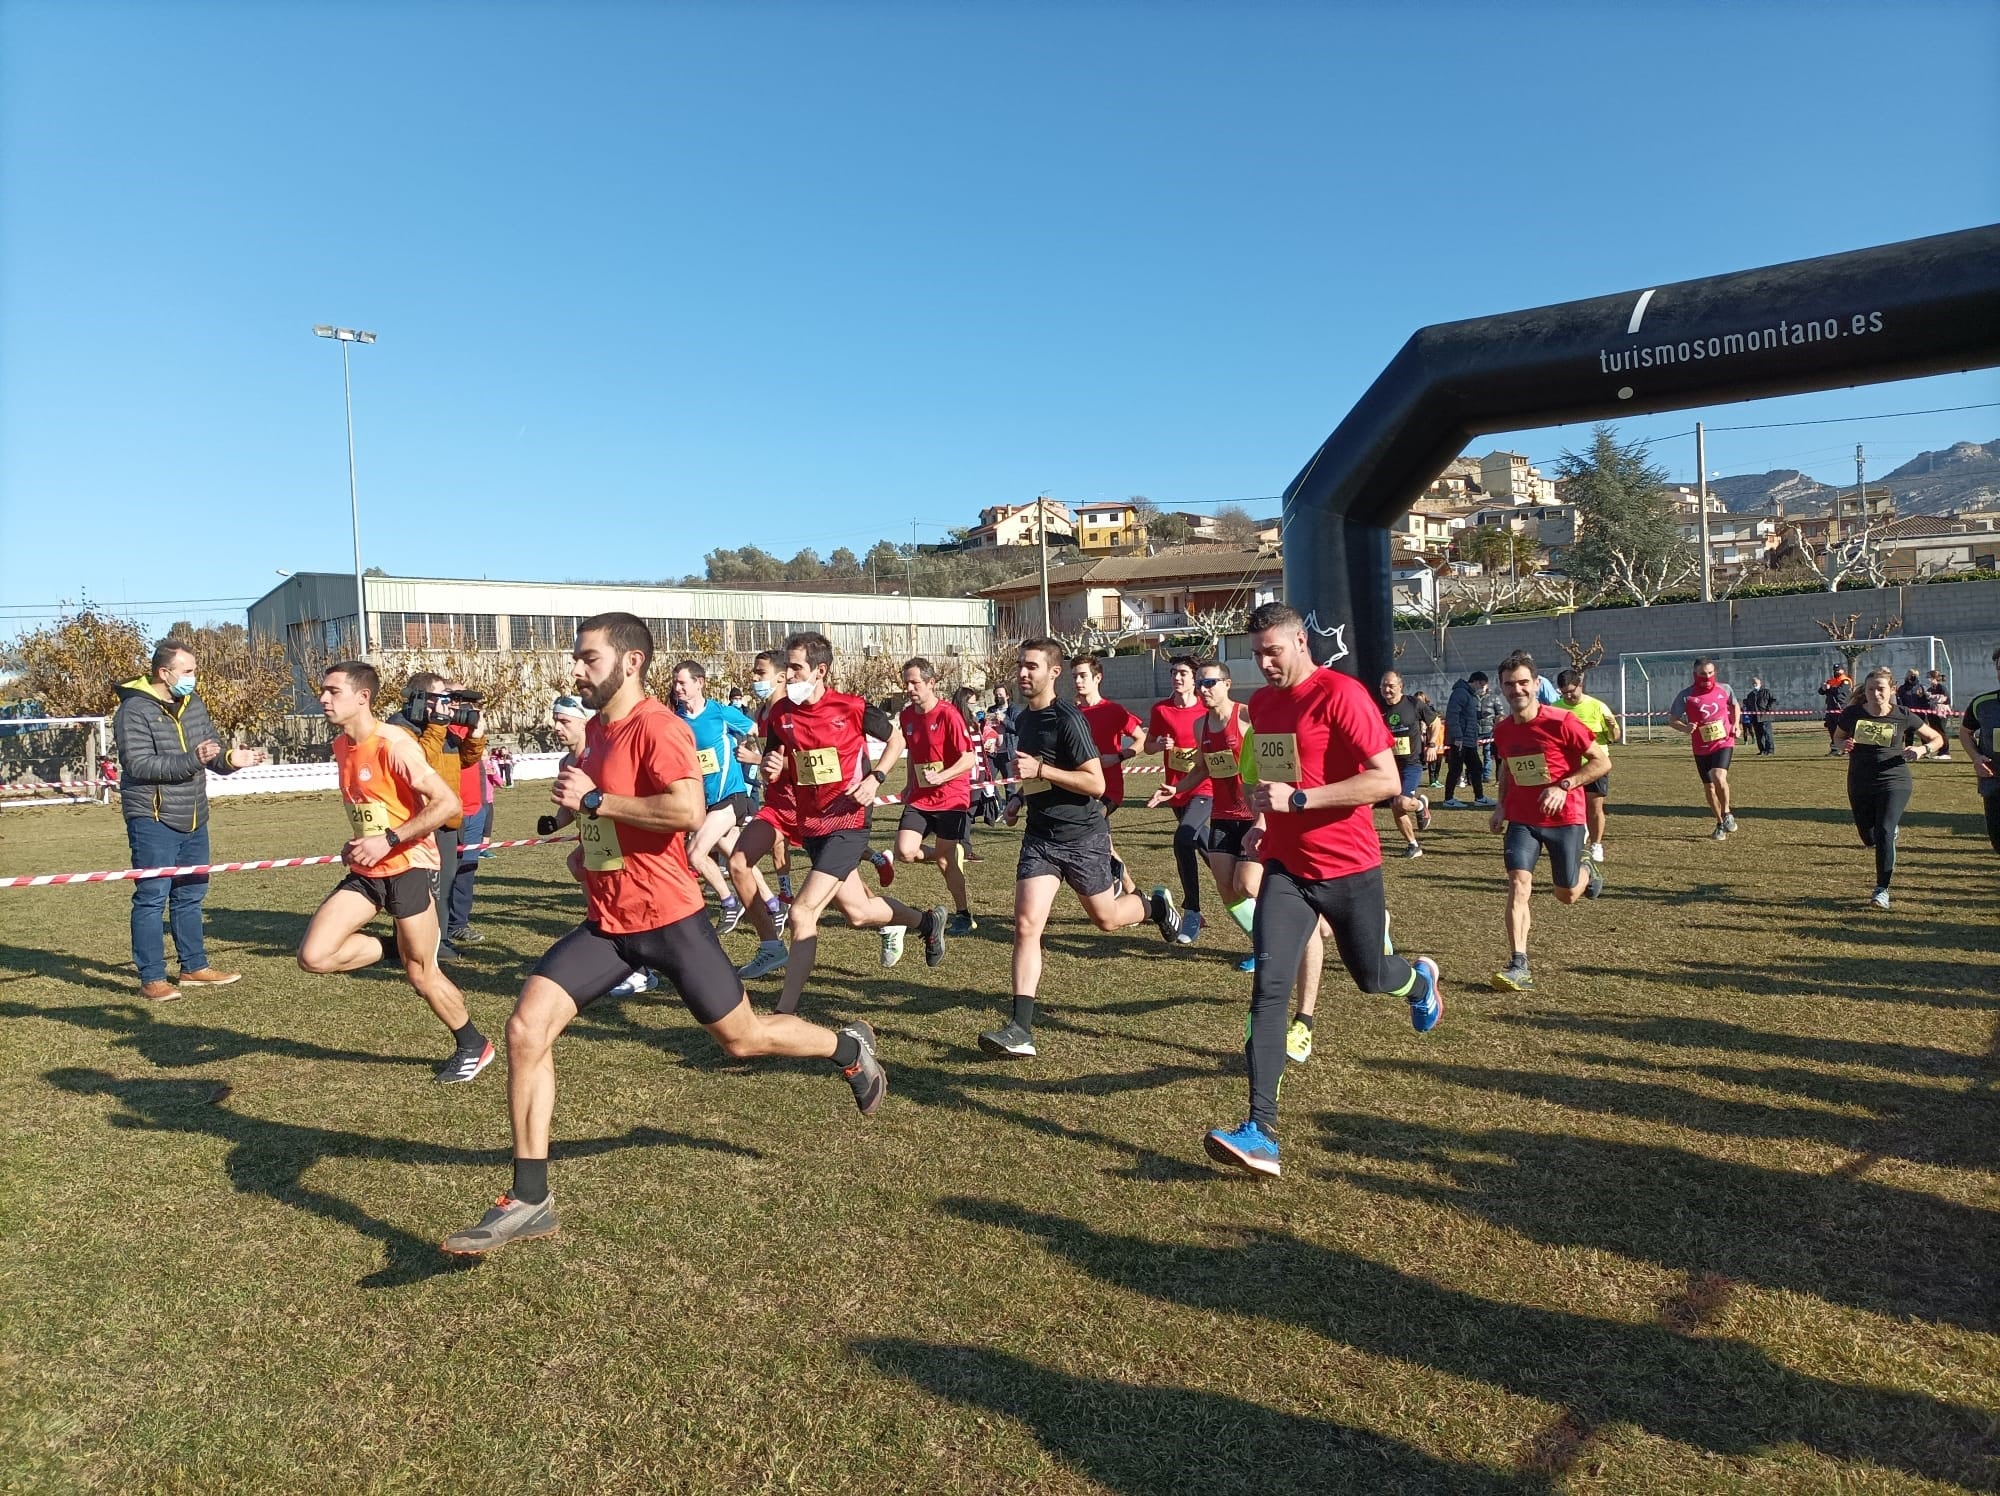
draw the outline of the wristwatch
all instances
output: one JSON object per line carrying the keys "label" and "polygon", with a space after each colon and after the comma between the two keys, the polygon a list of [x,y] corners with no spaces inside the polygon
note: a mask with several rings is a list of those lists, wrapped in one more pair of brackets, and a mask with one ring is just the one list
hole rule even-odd
{"label": "wristwatch", "polygon": [[880,784],[886,783],[887,775],[886,771],[879,769],[875,769],[871,771],[871,776]]}
{"label": "wristwatch", "polygon": [[386,842],[392,850],[401,845],[401,839],[394,828],[389,828],[382,833]]}
{"label": "wristwatch", "polygon": [[1304,812],[1307,808],[1307,791],[1303,788],[1294,788],[1289,800],[1290,809],[1294,812]]}
{"label": "wristwatch", "polygon": [[582,796],[580,800],[581,809],[592,819],[596,819],[603,799],[603,792],[598,789],[593,789]]}

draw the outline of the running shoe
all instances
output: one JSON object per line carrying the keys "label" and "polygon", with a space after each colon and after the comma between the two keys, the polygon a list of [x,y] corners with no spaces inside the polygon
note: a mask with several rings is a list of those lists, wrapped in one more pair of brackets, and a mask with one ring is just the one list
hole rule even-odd
{"label": "running shoe", "polygon": [[768,976],[783,969],[788,964],[789,948],[780,940],[760,941],[758,950],[749,962],[738,968],[738,976],[744,980],[754,980]]}
{"label": "running shoe", "polygon": [[1175,943],[1181,920],[1170,891],[1163,886],[1156,886],[1150,893],[1150,917],[1160,931],[1165,942],[1169,944]]}
{"label": "running shoe", "polygon": [[793,896],[792,883],[788,871],[783,871],[778,874],[778,896],[781,902],[787,906],[792,902]]}
{"label": "running shoe", "polygon": [[1288,1029],[1286,1041],[1287,1058],[1293,1063],[1304,1064],[1310,1060],[1313,1049],[1313,1029],[1301,1020],[1294,1020]]}
{"label": "running shoe", "polygon": [[1037,1052],[1031,1031],[1017,1023],[1010,1022],[1000,1029],[979,1034],[977,1041],[981,1051],[993,1056],[1019,1059],[1034,1058]]}
{"label": "running shoe", "polygon": [[887,926],[880,931],[881,948],[880,961],[883,968],[891,968],[898,964],[903,956],[906,932],[903,926]]}
{"label": "running shoe", "polygon": [[506,1194],[501,1195],[475,1226],[443,1238],[440,1249],[451,1255],[478,1256],[511,1242],[529,1240],[554,1234],[559,1226],[552,1194],[534,1205],[519,1201]]}
{"label": "running shoe", "polygon": [[1473,800],[1473,807],[1481,809],[1496,808],[1497,802],[1494,798],[1482,795]]}
{"label": "running shoe", "polygon": [[483,943],[485,938],[482,933],[467,925],[448,930],[445,938],[448,943],[455,946],[477,945]]}
{"label": "running shoe", "polygon": [[785,934],[788,924],[790,909],[789,901],[781,900],[779,907],[774,913],[773,917],[776,936],[781,939]]}
{"label": "running shoe", "polygon": [[1491,978],[1491,985],[1494,990],[1522,992],[1534,990],[1535,985],[1527,963],[1523,961],[1510,961],[1509,965]]}
{"label": "running shoe", "polygon": [[944,958],[948,927],[948,912],[946,906],[938,905],[928,910],[930,929],[929,935],[924,937],[924,953],[927,967],[936,968]]}
{"label": "running shoe", "polygon": [[1590,842],[1589,847],[1589,855],[1592,862],[1601,864],[1604,860],[1604,850],[1602,842]]}
{"label": "running shoe", "polygon": [[1594,900],[1601,896],[1604,885],[1604,878],[1601,869],[1594,863],[1588,867],[1588,876],[1589,880],[1585,889],[1585,897]]}
{"label": "running shoe", "polygon": [[483,1040],[479,1050],[458,1050],[434,1070],[434,1081],[439,1084],[460,1084],[470,1082],[494,1061],[496,1052],[492,1042]]}
{"label": "running shoe", "polygon": [[640,968],[633,971],[629,976],[610,991],[609,996],[640,995],[656,989],[660,982],[657,974],[646,968]]}
{"label": "running shoe", "polygon": [[1250,1172],[1276,1177],[1281,1174],[1278,1142],[1253,1121],[1247,1120],[1236,1128],[1211,1130],[1204,1137],[1204,1147],[1209,1156],[1218,1162],[1235,1166]]}
{"label": "running shoe", "polygon": [[1874,907],[1881,909],[1888,909],[1891,905],[1889,890],[1885,887],[1879,887],[1873,891],[1870,901]]}
{"label": "running shoe", "polygon": [[1419,858],[1424,855],[1423,850],[1418,842],[1408,842],[1400,856],[1406,860]]}
{"label": "running shoe", "polygon": [[1721,823],[1722,829],[1727,832],[1734,833],[1739,829],[1736,819],[1732,813],[1726,813]]}
{"label": "running shoe", "polygon": [[968,937],[978,930],[976,919],[967,911],[961,911],[951,915],[946,925],[946,934],[951,937]]}
{"label": "running shoe", "polygon": [[1432,820],[1430,802],[1426,796],[1418,795],[1417,829],[1421,833],[1429,830]]}
{"label": "running shoe", "polygon": [[1727,840],[1728,832],[1724,824],[1718,823],[1715,827],[1711,834],[1711,840],[1718,841]]}
{"label": "running shoe", "polygon": [[738,900],[731,900],[720,905],[718,927],[718,933],[725,935],[733,932],[744,918],[745,910],[743,904]]}
{"label": "running shoe", "polygon": [[1435,961],[1428,957],[1419,957],[1413,964],[1418,975],[1422,980],[1421,993],[1414,992],[1409,1000],[1410,1015],[1413,1028],[1418,1034],[1428,1033],[1437,1026],[1444,1010],[1440,981],[1440,971]]}
{"label": "running shoe", "polygon": [[854,1065],[841,1069],[852,1089],[858,1109],[864,1117],[872,1116],[886,1096],[888,1088],[886,1075],[875,1053],[875,1033],[866,1021],[856,1020],[841,1027],[836,1033],[851,1036],[859,1043],[860,1053]]}
{"label": "running shoe", "polygon": [[1202,916],[1200,911],[1190,909],[1181,913],[1174,943],[1185,946],[1192,946],[1197,942],[1202,928]]}
{"label": "running shoe", "polygon": [[1242,973],[1250,974],[1255,972],[1257,964],[1257,957],[1253,954],[1241,959],[1237,965],[1237,970]]}
{"label": "running shoe", "polygon": [[895,869],[893,858],[887,853],[876,851],[869,854],[868,860],[873,865],[881,887],[886,889],[894,883]]}
{"label": "running shoe", "polygon": [[1455,798],[1448,798],[1442,802],[1442,808],[1456,810],[1461,810],[1469,807],[1469,802],[1461,801]]}

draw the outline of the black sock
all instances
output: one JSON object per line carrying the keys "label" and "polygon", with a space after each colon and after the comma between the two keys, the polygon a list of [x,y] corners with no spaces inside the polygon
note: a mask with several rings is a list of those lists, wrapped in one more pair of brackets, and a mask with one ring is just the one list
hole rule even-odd
{"label": "black sock", "polygon": [[477,1052],[484,1048],[486,1040],[469,1017],[466,1023],[453,1031],[457,1049],[462,1052]]}
{"label": "black sock", "polygon": [[1528,965],[1527,952],[1518,950],[1513,953],[1512,963],[1521,967]]}
{"label": "black sock", "polygon": [[833,1063],[843,1071],[851,1067],[859,1060],[862,1051],[859,1039],[852,1033],[842,1030],[836,1034],[836,1047],[831,1058]]}
{"label": "black sock", "polygon": [[918,921],[916,928],[921,939],[928,940],[933,936],[935,922],[932,910],[926,910]]}
{"label": "black sock", "polygon": [[1036,1000],[1033,996],[1016,994],[1013,998],[1012,1022],[1025,1029],[1032,1030]]}
{"label": "black sock", "polygon": [[1314,1023],[1314,1014],[1302,1011],[1297,1016],[1295,1021],[1307,1027],[1309,1031],[1313,1029]]}
{"label": "black sock", "polygon": [[969,917],[969,909],[964,906],[959,906],[955,913],[962,917]]}
{"label": "black sock", "polygon": [[529,1204],[540,1204],[549,1197],[548,1159],[529,1159],[516,1157],[513,1161],[513,1182],[509,1194],[514,1200]]}

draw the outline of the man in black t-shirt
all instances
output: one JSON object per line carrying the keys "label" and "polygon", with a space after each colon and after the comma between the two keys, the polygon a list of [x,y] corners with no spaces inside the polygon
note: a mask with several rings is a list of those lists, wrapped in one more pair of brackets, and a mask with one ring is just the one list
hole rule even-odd
{"label": "man in black t-shirt", "polygon": [[[979,1047],[988,1054],[1018,1059],[1034,1057],[1033,1014],[1043,964],[1041,938],[1060,885],[1066,882],[1076,892],[1087,916],[1102,931],[1122,929],[1148,919],[1148,901],[1122,891],[1123,874],[1113,858],[1109,828],[1098,803],[1104,792],[1103,766],[1089,724],[1077,708],[1054,694],[1066,657],[1062,646],[1052,639],[1032,639],[1020,646],[1016,674],[1022,702],[1016,717],[1015,766],[1021,782],[1010,791],[1006,816],[1011,826],[1025,809],[1028,819],[1017,866],[1012,1016],[1004,1027],[978,1035]],[[1171,943],[1175,931],[1156,916],[1164,937]],[[1155,895],[1153,909],[1170,908],[1163,896]]]}

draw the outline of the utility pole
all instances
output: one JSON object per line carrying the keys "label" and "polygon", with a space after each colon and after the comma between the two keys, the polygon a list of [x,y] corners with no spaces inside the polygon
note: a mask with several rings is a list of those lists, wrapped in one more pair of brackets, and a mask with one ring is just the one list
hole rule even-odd
{"label": "utility pole", "polygon": [[918,653],[916,642],[916,627],[914,613],[913,565],[916,551],[918,522],[914,520],[910,523],[912,536],[910,550],[906,557],[906,602],[908,623],[907,631],[908,656],[914,656]]}
{"label": "utility pole", "polygon": [[1046,538],[1046,492],[1036,497],[1037,532],[1040,551],[1040,594],[1043,620],[1042,633],[1046,635],[1052,632],[1049,589],[1048,558]]}
{"label": "utility pole", "polygon": [[1865,491],[1865,461],[1864,448],[1861,443],[1857,443],[1856,449],[1857,497],[1860,515],[1862,548],[1862,554],[1865,561],[1870,526],[1868,506]]}
{"label": "utility pole", "polygon": [[1698,468],[1698,516],[1700,559],[1700,600],[1705,603],[1713,602],[1710,532],[1704,423],[1698,421],[1695,430],[1697,464]]}

